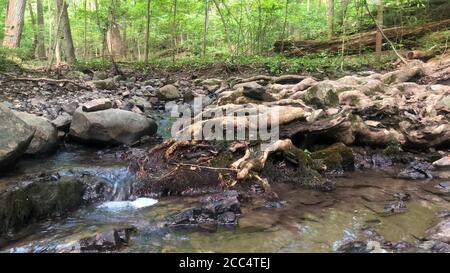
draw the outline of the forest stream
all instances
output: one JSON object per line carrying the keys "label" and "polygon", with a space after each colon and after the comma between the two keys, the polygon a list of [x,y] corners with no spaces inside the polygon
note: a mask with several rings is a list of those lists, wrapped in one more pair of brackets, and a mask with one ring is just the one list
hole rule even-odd
{"label": "forest stream", "polygon": [[[439,186],[440,179],[432,179],[416,181],[393,178],[382,170],[360,171],[347,172],[336,180],[336,190],[329,192],[318,192],[283,183],[273,184],[273,189],[283,202],[272,204],[257,201],[243,205],[239,225],[223,226],[214,229],[182,227],[170,228],[165,225],[165,219],[172,214],[198,205],[199,197],[157,197],[157,203],[147,207],[120,206],[115,202],[128,200],[133,173],[129,172],[127,164],[114,156],[114,151],[106,151],[70,144],[46,160],[34,159],[21,160],[15,171],[2,181],[2,187],[13,184],[27,174],[36,174],[43,170],[69,175],[74,170],[92,173],[112,184],[114,190],[107,201],[84,207],[71,213],[65,218],[33,224],[0,242],[1,252],[64,252],[79,251],[80,240],[100,234],[108,239],[108,232],[120,230],[131,231],[126,246],[114,250],[122,252],[331,252],[336,251],[365,252],[367,244],[372,244],[375,251],[382,251],[380,245],[396,241],[398,250],[416,245],[419,238],[423,238],[428,227],[440,220],[440,213],[450,210],[449,198],[442,195],[443,191]],[[403,211],[390,215],[382,213],[385,206],[396,199],[398,195],[406,196],[408,201]],[[158,123],[168,125],[164,119]]]}

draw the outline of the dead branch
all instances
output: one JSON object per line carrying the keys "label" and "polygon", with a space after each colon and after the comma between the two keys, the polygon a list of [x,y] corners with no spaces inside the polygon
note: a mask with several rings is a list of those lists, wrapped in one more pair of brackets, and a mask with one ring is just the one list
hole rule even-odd
{"label": "dead branch", "polygon": [[2,72],[0,72],[0,74],[5,76],[9,79],[6,81],[19,81],[40,82],[46,82],[50,84],[71,84],[80,88],[81,89],[91,90],[91,87],[90,87],[86,85],[82,85],[74,81],[67,79],[61,79],[41,78],[35,78],[19,77],[15,77],[9,74]]}

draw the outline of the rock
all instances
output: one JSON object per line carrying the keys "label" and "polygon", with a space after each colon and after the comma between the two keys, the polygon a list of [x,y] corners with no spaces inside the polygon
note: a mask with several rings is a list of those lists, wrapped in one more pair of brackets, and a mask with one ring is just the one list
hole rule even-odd
{"label": "rock", "polygon": [[242,85],[243,90],[243,94],[247,97],[257,100],[264,100],[267,95],[264,87],[255,82],[249,82]]}
{"label": "rock", "polygon": [[142,111],[144,112],[148,111],[152,109],[152,104],[144,98],[136,96],[134,96],[131,101]]}
{"label": "rock", "polygon": [[80,141],[89,143],[112,144],[131,144],[137,141],[144,135],[152,135],[156,133],[157,127],[156,123],[151,119],[147,118],[142,115],[128,111],[116,109],[111,109],[93,112],[84,112],[79,109],[75,113],[70,128],[70,136]]}
{"label": "rock", "polygon": [[110,109],[113,106],[111,100],[107,99],[95,99],[83,104],[82,109],[85,112],[92,112],[97,111]]}
{"label": "rock", "polygon": [[15,164],[16,160],[25,153],[35,134],[35,129],[28,125],[18,117],[9,109],[4,104],[0,104],[0,170],[8,168]]}
{"label": "rock", "polygon": [[447,95],[447,96],[440,100],[436,105],[436,109],[439,110],[446,111],[444,112],[450,113],[450,95]]}
{"label": "rock", "polygon": [[60,114],[57,118],[52,121],[53,126],[59,131],[68,132],[72,121],[72,116],[66,113]]}
{"label": "rock", "polygon": [[108,74],[106,72],[102,71],[95,71],[93,74],[93,79],[96,80],[104,80],[108,78]]}
{"label": "rock", "polygon": [[398,177],[402,178],[415,179],[420,179],[433,178],[433,176],[430,171],[431,164],[430,164],[426,162],[413,162],[408,167],[401,171],[398,175]]}
{"label": "rock", "polygon": [[57,131],[50,121],[43,117],[39,117],[35,115],[22,112],[15,112],[16,115],[30,126],[36,130],[33,138],[25,153],[27,154],[36,155],[47,154],[53,152],[57,148],[58,142],[58,136]]}
{"label": "rock", "polygon": [[327,166],[327,170],[354,170],[355,160],[352,149],[348,147],[342,143],[337,143],[326,148],[312,153],[310,158],[317,159],[321,159],[326,166]]}
{"label": "rock", "polygon": [[118,250],[125,246],[127,246],[130,242],[131,235],[135,233],[136,229],[132,227],[131,228],[117,229],[112,230],[99,233],[91,237],[84,238],[79,240],[80,248],[81,251],[109,251]]}
{"label": "rock", "polygon": [[446,243],[450,243],[450,218],[447,218],[434,226],[430,228],[426,231],[426,239],[429,240],[434,240]]}
{"label": "rock", "polygon": [[368,250],[367,243],[360,241],[351,241],[344,244],[337,249],[338,252],[345,253],[369,253],[370,251]]}
{"label": "rock", "polygon": [[383,212],[384,212],[384,215],[390,215],[402,213],[406,212],[407,208],[406,203],[403,201],[396,201],[385,205]]}
{"label": "rock", "polygon": [[339,102],[339,98],[336,92],[335,88],[332,84],[325,82],[321,82],[307,89],[304,100],[307,104],[311,104],[315,105],[320,108],[338,106]]}
{"label": "rock", "polygon": [[13,230],[13,232],[28,224],[51,217],[64,215],[81,205],[83,200],[84,185],[82,180],[74,176],[59,177],[54,175],[46,175],[42,177],[31,177],[30,180],[24,180],[17,185],[0,193],[0,234]]}
{"label": "rock", "polygon": [[63,111],[65,111],[67,113],[71,115],[73,115],[76,110],[79,106],[78,102],[72,102],[67,104],[66,104],[62,106]]}
{"label": "rock", "polygon": [[199,82],[199,85],[205,85],[210,86],[221,85],[222,81],[221,79],[216,79],[212,78],[214,79],[206,79]]}
{"label": "rock", "polygon": [[105,79],[103,80],[94,80],[90,82],[95,88],[100,89],[111,90],[116,88],[116,85],[113,79]]}
{"label": "rock", "polygon": [[164,100],[173,100],[177,99],[181,97],[181,95],[177,88],[173,85],[169,84],[170,85],[166,85],[158,89],[158,90],[156,93],[159,99]]}
{"label": "rock", "polygon": [[214,226],[218,224],[225,225],[235,225],[238,223],[238,219],[237,215],[241,213],[239,200],[237,191],[230,190],[225,192],[212,195],[202,199],[201,202],[201,207],[187,210],[168,216],[166,224],[168,226],[197,226],[210,225]]}
{"label": "rock", "polygon": [[446,156],[432,163],[433,166],[438,168],[447,169],[447,168],[450,169],[450,155],[448,156]]}

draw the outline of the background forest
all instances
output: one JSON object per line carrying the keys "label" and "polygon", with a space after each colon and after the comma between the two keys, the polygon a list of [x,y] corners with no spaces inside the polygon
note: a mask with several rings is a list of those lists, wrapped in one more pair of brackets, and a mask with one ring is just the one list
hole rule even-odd
{"label": "background forest", "polygon": [[[8,4],[18,7],[18,13],[24,12],[24,17],[18,19],[23,25],[21,35],[16,44],[8,44],[5,40],[0,55],[10,56],[12,52],[21,59],[42,59],[57,63],[65,60],[68,64],[84,60],[97,60],[102,57],[111,56],[120,61],[146,61],[146,55],[149,61],[178,60],[201,56],[208,59],[223,59],[228,57],[261,56],[273,55],[273,48],[276,41],[295,40],[325,40],[347,36],[376,29],[372,15],[376,17],[381,3],[383,14],[383,27],[413,26],[449,18],[450,2],[446,0],[386,0],[381,2],[372,0],[345,0],[341,1],[325,0],[26,0],[0,0],[0,29],[4,30],[8,20],[7,15]],[[403,48],[402,36],[392,39],[396,46]],[[67,23],[64,12],[58,12],[65,2],[67,10]],[[5,39],[5,31],[0,31],[0,41]],[[56,34],[58,25],[60,35]],[[4,47],[19,49],[8,50]],[[361,47],[360,53],[366,49]]]}

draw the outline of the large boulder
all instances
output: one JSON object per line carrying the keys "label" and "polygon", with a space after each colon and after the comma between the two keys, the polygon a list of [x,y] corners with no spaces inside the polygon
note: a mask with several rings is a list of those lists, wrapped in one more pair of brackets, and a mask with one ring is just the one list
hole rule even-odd
{"label": "large boulder", "polygon": [[14,112],[18,117],[30,126],[36,130],[34,137],[32,140],[25,153],[33,155],[45,154],[53,152],[56,148],[58,144],[58,136],[57,131],[50,121],[45,118],[41,117],[31,114],[23,112]]}
{"label": "large boulder", "polygon": [[113,144],[131,144],[137,141],[144,135],[153,135],[157,130],[157,125],[153,120],[139,114],[128,111],[117,109],[110,109],[93,112],[83,112],[80,107],[75,113],[70,128],[70,136],[77,140],[88,143]]}
{"label": "large boulder", "polygon": [[306,92],[304,99],[306,103],[315,105],[320,108],[338,106],[339,104],[339,98],[336,91],[335,86],[330,83],[326,82],[322,82],[309,88]]}
{"label": "large boulder", "polygon": [[35,134],[35,130],[31,126],[27,125],[24,121],[19,118],[9,109],[0,102],[0,170],[5,169],[11,166],[15,163],[16,159],[20,157],[27,149]]}
{"label": "large boulder", "polygon": [[159,99],[160,98],[162,100],[173,100],[177,99],[181,97],[181,95],[178,89],[173,85],[169,84],[162,87],[156,93]]}

